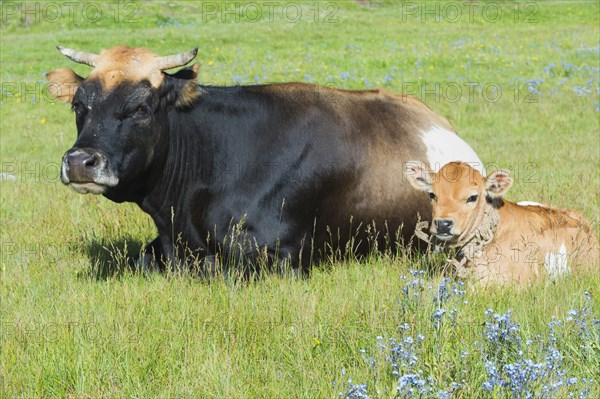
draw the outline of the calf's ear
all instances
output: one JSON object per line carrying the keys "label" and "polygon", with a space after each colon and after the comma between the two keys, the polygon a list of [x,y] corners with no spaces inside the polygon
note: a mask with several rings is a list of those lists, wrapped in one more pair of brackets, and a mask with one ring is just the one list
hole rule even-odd
{"label": "calf's ear", "polygon": [[431,187],[433,180],[433,172],[426,167],[423,162],[417,161],[408,161],[405,166],[405,175],[409,183],[416,189],[420,191],[429,191]]}
{"label": "calf's ear", "polygon": [[63,102],[68,103],[72,102],[75,93],[79,85],[84,79],[69,68],[60,68],[47,73],[46,76],[49,82],[48,87],[48,92],[54,97]]}
{"label": "calf's ear", "polygon": [[191,66],[180,70],[173,74],[165,74],[166,76],[161,87],[164,97],[168,103],[173,103],[178,107],[184,108],[192,105],[200,94],[201,90],[197,83],[197,77],[200,65],[199,63],[196,63]]}
{"label": "calf's ear", "polygon": [[484,185],[488,195],[493,198],[498,198],[504,196],[509,189],[512,185],[513,181],[508,171],[499,170],[487,176],[484,181]]}

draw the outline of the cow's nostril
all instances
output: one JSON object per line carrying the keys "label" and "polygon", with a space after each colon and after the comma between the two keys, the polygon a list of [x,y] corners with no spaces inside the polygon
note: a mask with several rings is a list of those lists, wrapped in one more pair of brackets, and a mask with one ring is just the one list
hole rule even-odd
{"label": "cow's nostril", "polygon": [[63,170],[65,175],[65,180],[78,183],[85,182],[91,182],[96,180],[101,172],[107,169],[107,161],[105,156],[99,151],[93,149],[79,148],[75,148],[67,153],[65,157]]}
{"label": "cow's nostril", "polygon": [[83,165],[87,168],[95,168],[100,162],[99,156],[96,154],[91,154],[90,156],[83,161]]}

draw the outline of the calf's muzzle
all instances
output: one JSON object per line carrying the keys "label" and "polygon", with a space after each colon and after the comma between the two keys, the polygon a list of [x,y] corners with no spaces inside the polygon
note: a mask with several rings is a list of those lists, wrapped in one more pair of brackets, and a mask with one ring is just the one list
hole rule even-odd
{"label": "calf's muzzle", "polygon": [[453,222],[452,220],[444,219],[436,219],[434,222],[436,229],[437,234],[440,235],[447,235],[451,234],[451,231],[453,226]]}

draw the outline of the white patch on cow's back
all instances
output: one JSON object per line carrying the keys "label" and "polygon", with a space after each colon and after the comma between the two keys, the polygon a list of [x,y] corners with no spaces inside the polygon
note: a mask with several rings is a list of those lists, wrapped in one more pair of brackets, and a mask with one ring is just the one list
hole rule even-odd
{"label": "white patch on cow's back", "polygon": [[568,266],[567,259],[567,252],[564,241],[562,243],[557,253],[547,252],[544,259],[544,265],[547,271],[548,275],[550,279],[554,280],[570,271]]}
{"label": "white patch on cow's back", "polygon": [[543,206],[545,205],[536,202],[530,201],[521,201],[517,203],[517,205],[522,206]]}
{"label": "white patch on cow's back", "polygon": [[447,163],[455,161],[461,161],[467,163],[482,174],[482,176],[486,176],[484,165],[473,149],[455,133],[434,124],[429,130],[423,132],[423,141],[427,149],[427,158],[431,169],[437,172]]}

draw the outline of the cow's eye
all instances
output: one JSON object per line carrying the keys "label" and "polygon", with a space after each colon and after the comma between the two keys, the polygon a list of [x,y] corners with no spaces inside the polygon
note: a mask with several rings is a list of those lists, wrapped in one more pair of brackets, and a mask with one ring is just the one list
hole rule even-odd
{"label": "cow's eye", "polygon": [[469,203],[476,202],[478,198],[478,196],[479,195],[475,194],[467,198],[466,202]]}
{"label": "cow's eye", "polygon": [[138,118],[140,119],[148,117],[150,113],[148,108],[145,104],[141,104],[136,108],[134,110],[129,116],[134,118]]}
{"label": "cow's eye", "polygon": [[79,101],[75,100],[76,101],[73,101],[71,108],[75,113],[80,114],[84,112],[85,108],[83,104]]}
{"label": "cow's eye", "polygon": [[429,196],[431,200],[435,200],[437,199],[436,195],[432,192],[429,192]]}

